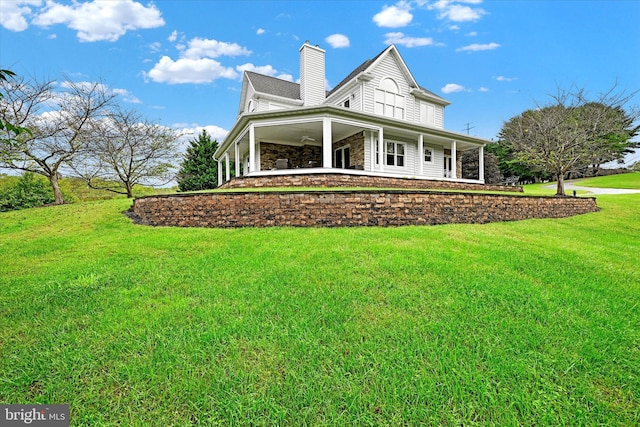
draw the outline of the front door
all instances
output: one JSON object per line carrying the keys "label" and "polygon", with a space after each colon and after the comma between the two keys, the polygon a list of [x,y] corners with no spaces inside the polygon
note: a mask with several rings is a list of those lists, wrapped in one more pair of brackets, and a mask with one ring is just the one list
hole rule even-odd
{"label": "front door", "polygon": [[335,168],[342,168],[346,169],[350,167],[350,146],[347,145],[337,149],[334,152],[335,157],[334,162]]}
{"label": "front door", "polygon": [[444,177],[447,178],[451,178],[452,176],[452,159],[450,155],[444,155]]}

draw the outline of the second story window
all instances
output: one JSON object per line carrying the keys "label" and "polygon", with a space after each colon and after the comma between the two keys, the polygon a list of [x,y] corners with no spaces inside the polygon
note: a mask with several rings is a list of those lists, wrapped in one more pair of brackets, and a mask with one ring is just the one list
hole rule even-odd
{"label": "second story window", "polygon": [[374,113],[398,119],[404,119],[404,98],[401,94],[397,84],[392,78],[386,78],[381,81],[379,88],[375,90],[374,100],[375,104]]}
{"label": "second story window", "polygon": [[342,104],[342,106],[346,108],[350,108],[350,99],[346,99]]}

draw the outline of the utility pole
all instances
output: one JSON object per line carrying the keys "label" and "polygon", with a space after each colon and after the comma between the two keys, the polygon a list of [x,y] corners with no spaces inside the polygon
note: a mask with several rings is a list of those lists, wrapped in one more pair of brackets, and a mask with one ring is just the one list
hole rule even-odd
{"label": "utility pole", "polygon": [[469,132],[470,130],[475,128],[475,126],[469,126],[473,123],[472,122],[468,122],[467,124],[466,122],[466,127],[462,130],[466,130],[467,135],[469,135]]}

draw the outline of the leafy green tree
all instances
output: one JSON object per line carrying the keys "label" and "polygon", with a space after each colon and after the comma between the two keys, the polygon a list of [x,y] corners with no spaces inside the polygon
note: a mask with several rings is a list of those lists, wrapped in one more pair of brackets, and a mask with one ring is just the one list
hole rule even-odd
{"label": "leafy green tree", "polygon": [[639,111],[625,111],[623,107],[635,94],[614,93],[615,88],[601,95],[594,101],[588,99],[584,90],[559,90],[548,104],[525,112],[512,118],[504,124],[499,137],[512,152],[517,161],[537,171],[547,172],[557,180],[557,188],[556,195],[564,195],[564,179],[568,173],[579,170],[587,165],[621,158],[626,150],[632,149],[636,144],[629,139],[638,132],[638,127],[629,127],[630,123],[634,123],[640,116]]}
{"label": "leafy green tree", "polygon": [[209,134],[203,129],[198,138],[191,140],[180,169],[178,173],[178,185],[180,191],[195,191],[209,189],[213,189],[217,187],[217,163],[212,156],[218,148],[218,142],[211,139]]}
{"label": "leafy green tree", "polygon": [[0,211],[5,211],[29,208],[43,205],[53,203],[55,199],[51,190],[43,178],[39,178],[33,173],[27,172],[21,176],[15,184],[11,186],[0,194]]}
{"label": "leafy green tree", "polygon": [[[484,179],[486,184],[499,184],[502,180],[503,177],[498,166],[498,157],[491,152],[483,151],[484,169]],[[478,148],[473,150],[469,150],[462,153],[462,166],[463,178],[468,179],[479,179],[479,152]]]}
{"label": "leafy green tree", "polygon": [[[2,132],[2,142],[8,144],[13,141],[15,137],[25,132],[31,134],[30,130],[26,128],[18,126],[0,117],[0,132]],[[0,81],[7,83],[9,79],[13,78],[17,75],[10,70],[0,69]],[[4,97],[1,91],[0,94],[0,103]]]}

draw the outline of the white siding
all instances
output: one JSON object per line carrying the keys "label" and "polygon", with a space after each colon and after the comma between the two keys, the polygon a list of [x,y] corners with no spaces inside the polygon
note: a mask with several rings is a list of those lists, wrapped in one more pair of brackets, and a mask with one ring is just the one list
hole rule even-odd
{"label": "white siding", "polygon": [[372,80],[366,83],[365,88],[365,101],[364,112],[372,114],[376,114],[375,109],[375,95],[376,89],[380,88],[381,81],[386,78],[393,79],[398,86],[399,91],[398,95],[404,98],[404,120],[411,120],[413,117],[413,112],[414,106],[412,101],[413,97],[409,95],[409,87],[404,75],[401,70],[393,55],[387,55],[382,60],[371,72],[375,76]]}
{"label": "white siding", "polygon": [[435,178],[441,178],[443,175],[443,147],[432,145],[425,141],[425,147],[430,147],[433,151],[433,161],[429,163],[424,161],[424,157],[422,155],[419,161],[423,161],[423,172],[424,176]]}
{"label": "white siding", "polygon": [[435,124],[434,122],[435,127],[442,129],[444,129],[444,107],[440,106],[435,106]]}
{"label": "white siding", "polygon": [[300,94],[305,106],[310,106],[322,104],[325,100],[325,51],[317,47],[313,47],[306,42],[300,50]]}

